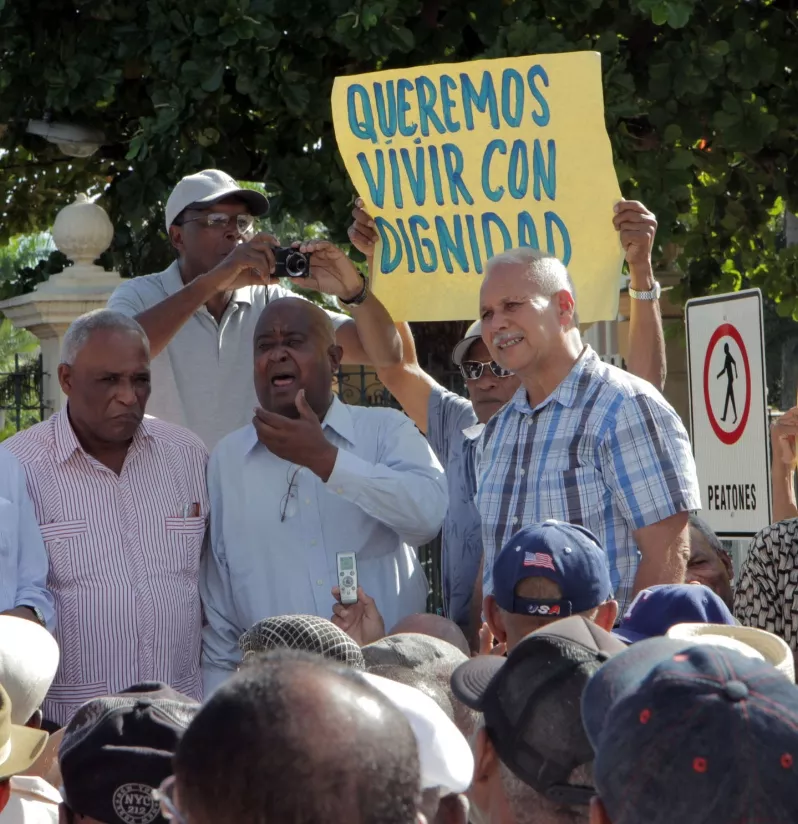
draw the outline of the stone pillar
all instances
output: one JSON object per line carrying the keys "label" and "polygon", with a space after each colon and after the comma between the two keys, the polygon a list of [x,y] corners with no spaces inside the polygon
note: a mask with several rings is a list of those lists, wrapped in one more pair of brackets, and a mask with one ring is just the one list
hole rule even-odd
{"label": "stone pillar", "polygon": [[0,302],[0,310],[15,326],[31,331],[40,340],[43,364],[43,402],[48,416],[61,408],[65,400],[58,381],[57,373],[63,336],[73,320],[86,312],[104,307],[112,292],[123,281],[118,273],[105,271],[93,262],[110,247],[113,236],[113,227],[105,210],[90,201],[86,195],[80,194],[73,203],[59,212],[53,225],[52,234],[56,247],[74,263],[36,286],[33,292]]}

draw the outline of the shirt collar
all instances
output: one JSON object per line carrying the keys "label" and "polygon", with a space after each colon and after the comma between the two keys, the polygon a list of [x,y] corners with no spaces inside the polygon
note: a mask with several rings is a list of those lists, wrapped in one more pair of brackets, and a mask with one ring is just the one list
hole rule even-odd
{"label": "shirt collar", "polygon": [[519,412],[529,415],[555,401],[565,407],[570,408],[574,406],[579,393],[581,380],[585,371],[594,364],[598,357],[592,348],[587,343],[568,374],[548,397],[533,409],[529,403],[526,388],[522,385],[513,396],[512,403]]}
{"label": "shirt collar", "polygon": [[[348,407],[334,393],[332,402],[322,422],[322,429],[330,428],[338,435],[348,442],[351,446],[355,446],[355,432],[351,412]],[[249,452],[259,443],[254,425],[251,425],[250,430]]]}
{"label": "shirt collar", "polygon": [[[59,463],[64,463],[77,451],[84,451],[69,421],[67,404],[63,409],[53,415],[54,423],[55,456]],[[139,449],[144,439],[149,440],[153,438],[152,430],[148,422],[149,417],[145,416],[138,428],[131,444],[130,452]]]}
{"label": "shirt collar", "polygon": [[[168,295],[173,295],[182,289],[184,285],[180,271],[178,261],[174,261],[162,274],[162,283]],[[257,287],[250,286],[246,286],[238,289],[233,292],[231,300],[236,303],[240,303],[253,304],[253,299],[252,290]]]}

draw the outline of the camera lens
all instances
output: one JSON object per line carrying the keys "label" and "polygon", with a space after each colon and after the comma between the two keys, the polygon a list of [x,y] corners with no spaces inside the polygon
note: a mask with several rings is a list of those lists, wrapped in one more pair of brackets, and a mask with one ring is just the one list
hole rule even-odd
{"label": "camera lens", "polygon": [[306,255],[298,252],[291,252],[286,258],[285,266],[287,275],[294,278],[306,277],[308,273],[308,259]]}

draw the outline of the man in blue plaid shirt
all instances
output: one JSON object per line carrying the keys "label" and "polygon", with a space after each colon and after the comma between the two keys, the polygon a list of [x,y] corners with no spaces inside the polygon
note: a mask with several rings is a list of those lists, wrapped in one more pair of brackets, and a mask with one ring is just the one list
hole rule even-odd
{"label": "man in blue plaid shirt", "polygon": [[598,536],[607,553],[612,583],[622,612],[638,590],[656,584],[683,582],[689,553],[688,512],[700,508],[699,488],[688,436],[678,415],[651,384],[603,362],[580,338],[573,285],[561,261],[526,247],[501,254],[489,262],[480,297],[483,339],[493,359],[520,378],[522,384],[510,402],[487,423],[477,454],[477,505],[483,522],[483,595],[491,594],[493,558],[514,533],[526,525],[551,518],[582,525]]}

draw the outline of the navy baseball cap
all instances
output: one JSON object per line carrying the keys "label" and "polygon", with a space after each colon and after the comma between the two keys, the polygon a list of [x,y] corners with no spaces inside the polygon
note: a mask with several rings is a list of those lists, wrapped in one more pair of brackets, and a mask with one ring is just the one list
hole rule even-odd
{"label": "navy baseball cap", "polygon": [[734,617],[722,599],[706,586],[694,584],[667,584],[652,586],[640,591],[630,605],[615,633],[622,640],[630,644],[649,638],[665,635],[672,626],[684,623],[735,625]]}
{"label": "navy baseball cap", "polygon": [[582,695],[582,717],[589,740],[595,750],[594,775],[596,789],[613,824],[706,824],[710,822],[744,824],[783,824],[798,821],[798,689],[771,665],[726,648],[708,645],[692,646],[676,639],[654,638],[634,645],[605,663],[589,681]]}
{"label": "navy baseball cap", "polygon": [[[580,526],[554,520],[527,526],[514,534],[495,559],[493,570],[493,595],[500,608],[511,613],[549,617],[566,617],[592,610],[612,597],[612,590],[605,552],[594,535],[588,530]],[[532,577],[542,577],[552,581],[560,587],[562,594],[559,600],[524,598],[516,595],[516,587],[522,581]]]}

